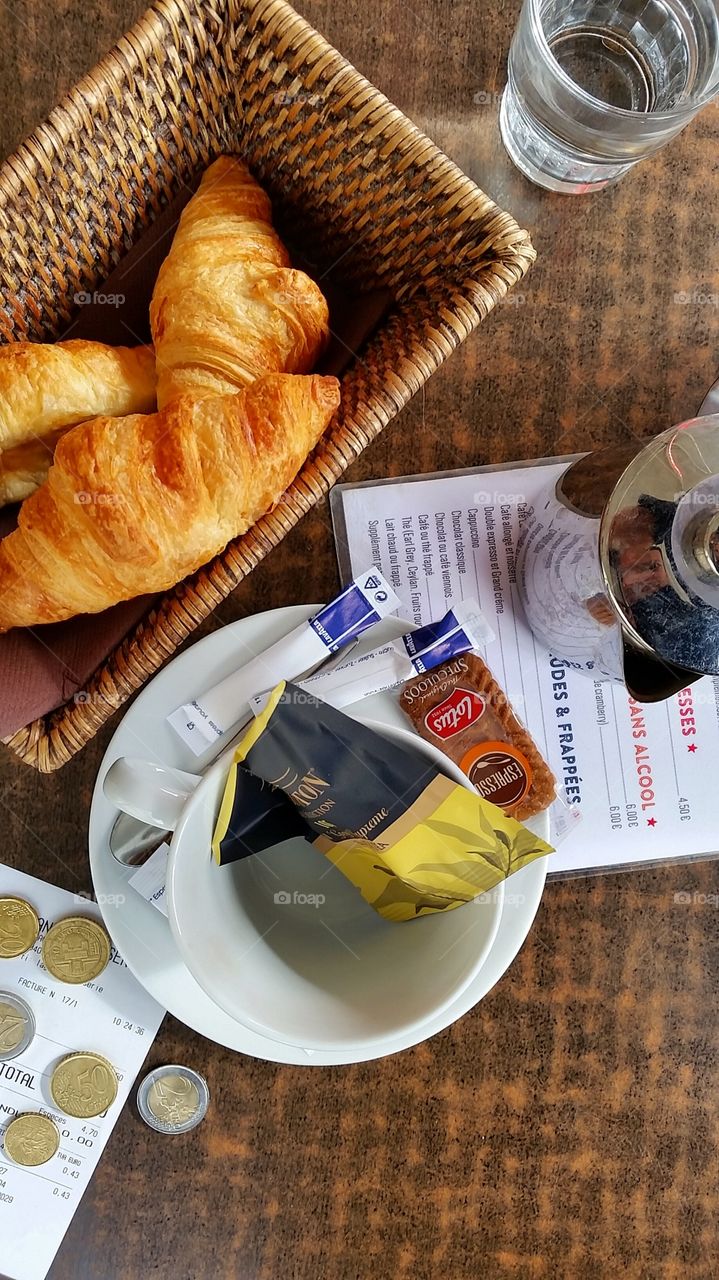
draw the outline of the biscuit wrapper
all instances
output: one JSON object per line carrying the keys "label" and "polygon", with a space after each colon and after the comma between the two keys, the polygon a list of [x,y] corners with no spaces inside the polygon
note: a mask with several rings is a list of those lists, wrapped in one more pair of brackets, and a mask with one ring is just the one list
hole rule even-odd
{"label": "biscuit wrapper", "polygon": [[264,828],[261,809],[268,794],[258,782],[271,788],[274,833],[284,808],[287,837],[301,832],[355,885],[369,905],[387,920],[404,921],[460,906],[488,891],[521,867],[553,851],[549,845],[487,800],[454,782],[419,753],[388,739],[290,683],[282,682],[274,689],[266,706],[235,750],[213,841],[213,856],[222,865],[258,851],[256,834]]}
{"label": "biscuit wrapper", "polygon": [[407,680],[400,693],[399,704],[419,735],[441,750],[458,765],[483,797],[490,799],[507,813],[522,821],[548,808],[556,798],[555,779],[527,730],[515,714],[506,695],[482,659],[474,653],[466,653],[426,674]]}

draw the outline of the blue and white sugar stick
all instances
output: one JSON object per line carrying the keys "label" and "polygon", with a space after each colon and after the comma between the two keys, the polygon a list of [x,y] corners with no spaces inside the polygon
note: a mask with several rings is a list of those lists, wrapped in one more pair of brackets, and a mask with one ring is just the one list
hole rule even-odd
{"label": "blue and white sugar stick", "polygon": [[[483,614],[477,601],[468,599],[458,603],[440,620],[419,628],[358,657],[353,657],[330,671],[318,673],[301,682],[298,686],[337,709],[359,701],[363,698],[392,688],[408,679],[437,667],[468,651],[482,647],[493,639],[494,635]],[[267,690],[251,699],[251,708],[257,716],[267,701]]]}
{"label": "blue and white sugar stick", "polygon": [[293,680],[309,669],[319,665],[400,606],[400,601],[381,573],[372,568],[354,579],[345,590],[310,619],[297,627],[285,637],[192,701],[179,707],[168,716],[168,723],[195,755],[200,756],[224,737],[250,713],[250,701],[253,695],[273,687],[282,679]]}

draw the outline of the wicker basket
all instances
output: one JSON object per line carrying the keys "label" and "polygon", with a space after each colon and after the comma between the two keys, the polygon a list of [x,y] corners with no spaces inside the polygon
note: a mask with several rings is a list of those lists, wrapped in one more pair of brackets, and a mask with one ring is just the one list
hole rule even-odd
{"label": "wicker basket", "polygon": [[343,378],[342,409],[332,429],[277,508],[200,573],[168,595],[106,661],[88,685],[87,695],[15,733],[7,742],[22,760],[45,772],[57,769],[74,755],[322,496],[526,270],[535,256],[527,235],[282,0],[160,0],[0,169],[0,340],[51,339],[62,333],[72,318],[74,293],[99,287],[132,243],[191,177],[222,151],[242,153],[273,199],[280,227],[290,219],[310,259],[335,266],[340,283],[358,291],[387,287],[395,300],[391,310]]}

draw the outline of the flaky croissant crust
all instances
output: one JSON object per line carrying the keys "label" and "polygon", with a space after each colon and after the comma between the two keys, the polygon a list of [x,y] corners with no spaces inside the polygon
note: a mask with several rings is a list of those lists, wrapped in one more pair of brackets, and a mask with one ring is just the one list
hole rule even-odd
{"label": "flaky croissant crust", "polygon": [[236,389],[271,371],[304,373],[314,368],[329,335],[328,306],[318,286],[303,272],[290,268],[288,253],[271,224],[271,202],[239,158],[224,156],[214,162],[203,176],[198,190],[184,209],[170,251],[159,272],[150,308],[151,326],[158,367],[158,404],[161,408],[184,391],[222,393]]}
{"label": "flaky croissant crust", "polygon": [[70,340],[53,344],[22,342],[0,346],[0,504],[22,500],[37,488],[47,474],[58,439],[69,428],[98,415],[121,416],[126,414],[151,412],[155,407],[156,380],[153,347],[112,347],[100,342]]}
{"label": "flaky croissant crust", "polygon": [[334,377],[277,375],[262,378],[237,394],[213,397],[181,397],[159,413],[118,418],[99,418],[70,430],[61,440],[46,482],[21,506],[18,528],[0,542],[0,630],[56,621],[81,613],[94,613],[134,596],[167,590],[214,557],[277,502],[322,435],[339,403],[339,385]]}

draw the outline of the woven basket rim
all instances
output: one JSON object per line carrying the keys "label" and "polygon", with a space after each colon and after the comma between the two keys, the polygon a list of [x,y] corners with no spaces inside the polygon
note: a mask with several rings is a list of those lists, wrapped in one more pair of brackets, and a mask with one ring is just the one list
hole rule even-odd
{"label": "woven basket rim", "polygon": [[[48,177],[52,158],[74,142],[81,115],[105,89],[127,87],[143,58],[152,59],[166,22],[186,26],[192,13],[229,24],[244,15],[249,26],[267,17],[282,32],[299,66],[305,46],[312,46],[311,68],[319,74],[332,67],[331,82],[352,102],[363,97],[378,137],[391,139],[405,164],[431,168],[435,186],[444,196],[442,209],[456,209],[469,227],[480,218],[491,263],[470,268],[438,306],[430,344],[403,357],[392,380],[347,417],[336,439],[331,435],[319,457],[310,460],[288,492],[300,515],[314,505],[362,451],[529,267],[535,256],[528,234],[300,15],[284,0],[219,0],[211,7],[202,0],[157,0],[105,57],[67,93],[46,119],[0,167],[0,207],[20,194],[23,169],[33,177],[40,167]],[[159,608],[149,612],[88,681],[94,697],[86,702],[75,700],[2,739],[24,762],[47,773],[69,761],[132,694],[142,687],[214,608],[284,535],[271,512],[206,568],[167,594]],[[435,211],[433,199],[422,207]]]}
{"label": "woven basket rim", "polygon": [[[420,161],[419,152],[427,152],[421,158],[424,164],[430,161],[441,169],[457,191],[451,190],[452,204],[467,200],[467,218],[489,212],[506,223],[505,246],[511,258],[518,251],[525,250],[533,261],[535,256],[529,233],[523,229],[411,120],[360,72],[285,0],[217,0],[216,17],[223,10],[227,19],[247,11],[255,18],[270,10],[316,47],[315,65],[331,61],[334,66],[333,81],[346,80],[352,96],[366,94],[373,107],[371,113],[382,112],[382,133],[391,126],[400,132],[412,148],[406,157],[407,163]],[[48,177],[52,171],[48,152],[57,152],[57,140],[66,145],[74,139],[71,124],[75,113],[96,104],[110,87],[119,89],[129,78],[128,74],[138,59],[138,47],[145,56],[152,56],[153,48],[148,37],[162,35],[162,21],[183,21],[183,0],[155,0],[152,4],[96,65],[70,89],[42,123],[33,130],[0,165],[0,202],[6,195],[19,194],[21,178],[16,169],[23,167],[32,177],[41,167]],[[207,7],[202,0],[186,0],[186,4],[199,12]],[[124,68],[118,56],[120,50],[128,58]],[[492,242],[493,251],[501,255],[502,247]]]}

